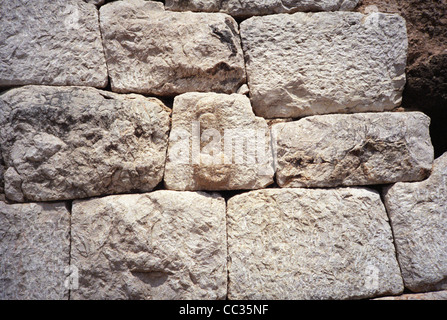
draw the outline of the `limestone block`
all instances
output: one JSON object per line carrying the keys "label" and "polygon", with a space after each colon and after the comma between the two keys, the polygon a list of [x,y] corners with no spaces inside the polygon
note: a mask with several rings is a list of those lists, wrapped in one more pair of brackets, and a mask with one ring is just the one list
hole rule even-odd
{"label": "limestone block", "polygon": [[384,197],[387,210],[391,219],[399,262],[402,270],[402,274],[406,287],[414,292],[434,291],[447,289],[447,241],[446,237],[447,231],[447,152],[444,155],[435,160],[432,173],[426,181],[411,183],[397,183],[385,190]]}
{"label": "limestone block", "polygon": [[70,233],[70,215],[64,203],[43,203],[9,204],[0,201],[0,300],[64,300],[68,299],[69,282],[67,280],[70,275],[69,263]]}
{"label": "limestone block", "polygon": [[396,112],[369,113],[346,115],[335,115],[313,116],[296,121],[276,124],[271,127],[276,140],[277,170],[277,182],[282,187],[326,187],[367,185],[392,183],[402,181],[416,181],[425,179],[431,171],[434,155],[429,133],[430,118],[419,112],[400,113]]}
{"label": "limestone block", "polygon": [[72,262],[79,270],[79,288],[70,294],[73,299],[206,299],[225,299],[227,290],[227,257],[225,211],[225,200],[215,194],[211,195],[203,193],[167,191],[157,191],[147,194],[112,196],[90,200],[74,202],[72,216]]}
{"label": "limestone block", "polygon": [[67,87],[27,86],[10,90],[0,96],[0,145],[5,163],[5,193],[7,198],[16,201],[52,201],[81,198],[134,191],[151,191],[162,179],[164,169],[170,120],[169,116],[170,112],[159,100],[136,95],[121,95],[84,87]]}
{"label": "limestone block", "polygon": [[223,1],[219,0],[166,0],[165,4],[167,9],[177,11],[194,11],[217,12],[224,12],[236,17],[247,17],[257,15],[264,15],[278,13],[291,13],[301,11],[324,11],[351,10],[355,8],[360,0],[321,0],[317,1],[313,0],[252,0],[248,1],[232,0]]}
{"label": "limestone block", "polygon": [[258,189],[273,183],[274,168],[270,142],[270,131],[265,120],[255,116],[248,97],[239,94],[195,93],[186,93],[175,98],[172,119],[172,129],[169,140],[168,157],[166,165],[164,181],[167,188],[177,190],[225,190]]}
{"label": "limestone block", "polygon": [[232,17],[225,14],[219,14],[164,11],[163,4],[159,2],[136,0],[132,1],[118,1],[106,4],[100,8],[101,26],[112,90],[118,92],[133,92],[165,96],[197,91],[202,92],[216,91],[214,92],[234,93],[245,81],[245,69],[238,28],[237,24]]}
{"label": "limestone block", "polygon": [[400,105],[405,81],[405,70],[408,44],[405,20],[397,14],[373,13],[369,15],[348,12],[301,13],[272,15],[251,18],[242,22],[240,27],[252,103],[256,114],[268,118],[301,117],[311,115],[334,113],[348,113],[390,110]]}

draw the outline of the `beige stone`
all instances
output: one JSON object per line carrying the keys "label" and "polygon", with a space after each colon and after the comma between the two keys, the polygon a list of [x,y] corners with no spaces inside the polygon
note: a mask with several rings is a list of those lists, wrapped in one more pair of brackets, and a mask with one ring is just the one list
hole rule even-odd
{"label": "beige stone", "polygon": [[0,145],[5,163],[5,193],[7,198],[16,201],[54,201],[136,191],[150,191],[162,180],[170,125],[169,110],[159,100],[138,95],[120,95],[91,88],[81,87],[27,86],[10,90],[0,96]]}
{"label": "beige stone", "polygon": [[97,9],[94,5],[77,0],[65,0],[61,1],[47,0],[30,1],[24,0],[0,1],[0,4],[0,62],[0,86],[14,86],[30,84],[65,85],[78,85],[104,88],[108,82],[107,68],[102,43]]}
{"label": "beige stone", "polygon": [[408,294],[397,296],[385,297],[375,299],[377,300],[420,300],[418,301],[424,300],[428,300],[432,301],[439,300],[447,300],[447,291],[439,291],[435,292],[431,292],[416,294]]}
{"label": "beige stone", "polygon": [[252,0],[248,1],[232,0],[223,1],[217,0],[166,0],[166,8],[170,10],[179,11],[187,11],[224,12],[236,17],[247,17],[257,15],[264,15],[278,13],[291,13],[301,11],[324,11],[351,10],[355,8],[360,0],[321,0],[317,1],[313,0]]}
{"label": "beige stone", "polygon": [[266,118],[295,118],[312,115],[334,113],[349,113],[391,110],[400,105],[405,81],[405,70],[408,44],[405,20],[398,15],[375,13],[368,15],[348,12],[301,13],[272,15],[247,19],[241,23],[241,34],[246,63],[248,83],[250,88],[250,95],[255,113]]}
{"label": "beige stone", "polygon": [[70,215],[64,203],[43,203],[9,204],[0,201],[0,300],[68,300],[68,292],[71,287],[68,280],[71,275],[69,267],[70,229]]}
{"label": "beige stone", "polygon": [[397,183],[386,189],[384,193],[385,202],[392,224],[398,258],[402,271],[405,286],[414,292],[421,292],[441,290],[447,289],[447,161],[447,152],[444,155],[435,160],[432,173],[428,179],[422,182],[406,183]]}
{"label": "beige stone", "polygon": [[161,2],[134,0],[132,1],[118,1],[106,4],[100,8],[101,26],[112,90],[118,92],[134,92],[164,96],[196,91],[205,92],[211,91],[229,93],[235,92],[245,81],[245,69],[238,28],[237,24],[232,17],[225,14],[193,13],[189,12],[184,13],[165,11]]}
{"label": "beige stone", "polygon": [[265,120],[254,115],[248,97],[239,94],[195,93],[186,93],[175,98],[172,119],[172,129],[170,135],[167,161],[165,171],[164,181],[167,188],[177,190],[224,190],[259,189],[273,183],[273,159],[270,144],[270,132]]}
{"label": "beige stone", "polygon": [[388,113],[364,113],[348,115],[334,115],[312,116],[296,121],[276,124],[271,127],[276,143],[277,168],[276,173],[277,183],[282,187],[325,187],[385,184],[401,181],[417,181],[425,179],[430,173],[432,166],[434,154],[429,132],[430,119],[422,113],[417,112],[400,113],[396,112]]}
{"label": "beige stone", "polygon": [[148,194],[112,196],[84,201],[75,201],[73,205],[72,218],[72,246],[71,256],[72,262],[79,270],[79,288],[71,293],[72,299],[170,299],[225,299],[227,290],[227,258],[225,212],[225,200],[215,194],[211,195],[203,193],[167,191],[156,191]]}

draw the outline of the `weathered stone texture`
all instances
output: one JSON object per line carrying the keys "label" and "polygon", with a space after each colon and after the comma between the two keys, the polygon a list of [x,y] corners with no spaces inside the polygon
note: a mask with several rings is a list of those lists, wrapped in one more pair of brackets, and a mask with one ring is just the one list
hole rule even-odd
{"label": "weathered stone texture", "polygon": [[5,178],[5,195],[11,200],[21,202],[25,200],[38,201],[51,201],[80,198],[133,191],[151,191],[162,179],[170,124],[169,111],[159,100],[136,95],[120,95],[91,88],[75,87],[28,86],[7,91],[0,98],[0,143],[6,167]]}
{"label": "weathered stone texture", "polygon": [[407,38],[405,22],[399,15],[375,13],[368,15],[346,12],[334,13],[305,13],[285,14],[251,18],[241,23],[241,33],[246,62],[247,74],[252,103],[256,114],[267,118],[284,117],[300,117],[310,115],[333,113],[346,113],[390,110],[400,105],[405,81],[405,71],[407,48]]}
{"label": "weathered stone texture", "polygon": [[105,0],[84,0],[85,2],[90,3],[97,5],[101,5],[105,3]]}
{"label": "weathered stone texture", "polygon": [[233,197],[229,200],[227,209],[229,256],[229,299],[348,299],[367,298],[387,294],[400,294],[403,290],[403,284],[395,254],[391,231],[385,209],[377,192],[359,188],[328,189],[269,189],[254,191]]}
{"label": "weathered stone texture", "polygon": [[4,164],[2,155],[1,151],[1,147],[0,150],[0,201],[5,200],[2,198],[4,195]]}
{"label": "weathered stone texture", "polygon": [[447,157],[447,153],[435,160],[432,174],[427,180],[415,183],[397,183],[385,190],[384,195],[385,203],[391,220],[399,262],[406,287],[415,292],[433,291],[447,289]]}
{"label": "weathered stone texture", "polygon": [[64,203],[44,203],[14,204],[10,205],[0,201],[0,300],[55,300],[68,299],[68,287],[65,286],[66,272],[69,265],[70,232],[70,215]]}
{"label": "weathered stone texture", "polygon": [[195,93],[186,93],[175,98],[172,119],[172,129],[169,140],[168,157],[166,165],[164,181],[167,188],[177,190],[226,190],[259,189],[273,183],[274,168],[270,142],[270,132],[265,120],[254,115],[248,97],[239,94]]}
{"label": "weathered stone texture", "polygon": [[397,296],[385,297],[374,299],[377,300],[428,300],[432,301],[441,300],[447,300],[447,291],[438,291],[436,292],[431,292],[416,294],[408,294]]}
{"label": "weathered stone texture", "polygon": [[355,8],[360,0],[324,0],[320,1],[310,0],[253,0],[249,1],[231,0],[227,1],[215,0],[166,0],[165,4],[167,9],[177,11],[188,11],[224,12],[237,17],[247,17],[257,15],[264,15],[278,13],[291,13],[301,11],[324,11],[351,10]]}
{"label": "weathered stone texture", "polygon": [[236,92],[240,85],[245,82],[245,68],[237,24],[232,17],[224,14],[196,13],[187,12],[183,13],[164,11],[163,4],[158,2],[136,0],[127,2],[119,1],[103,5],[100,10],[101,26],[112,90],[119,92],[134,92],[158,95],[173,95],[194,91],[205,92],[212,91],[228,93]]}
{"label": "weathered stone texture", "polygon": [[325,187],[367,185],[392,183],[402,181],[415,181],[422,180],[428,176],[431,170],[434,156],[429,134],[429,127],[430,119],[422,113],[418,112],[399,113],[394,111],[383,113],[370,113],[346,115],[329,115],[308,117],[298,121],[276,124],[271,128],[276,141],[277,169],[277,182],[282,187]]}
{"label": "weathered stone texture", "polygon": [[62,1],[44,0],[32,1],[18,0],[0,2],[0,57],[0,86],[13,86],[29,84],[74,85],[105,87],[108,81],[106,64],[99,26],[98,13],[94,5],[76,0],[66,0]]}
{"label": "weathered stone texture", "polygon": [[149,194],[113,196],[85,201],[75,201],[73,205],[72,218],[72,262],[79,270],[79,289],[72,292],[71,297],[75,299],[224,299],[227,291],[227,274],[226,269],[227,259],[225,213],[225,200],[217,195],[211,195],[203,193],[164,191],[156,191]]}
{"label": "weathered stone texture", "polygon": [[440,156],[447,151],[446,127],[447,119],[447,23],[446,15],[447,0],[363,0],[359,10],[363,11],[372,5],[382,12],[399,13],[406,20],[409,40],[407,71],[407,81],[403,96],[402,105],[407,108],[422,110],[432,117],[431,133],[436,155]]}

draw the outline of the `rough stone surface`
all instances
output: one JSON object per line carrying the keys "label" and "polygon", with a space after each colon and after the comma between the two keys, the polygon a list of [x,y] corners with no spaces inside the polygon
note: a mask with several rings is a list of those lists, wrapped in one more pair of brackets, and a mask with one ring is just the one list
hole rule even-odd
{"label": "rough stone surface", "polygon": [[291,13],[301,11],[324,11],[351,10],[355,8],[360,0],[325,0],[321,1],[309,0],[253,0],[249,1],[231,0],[227,1],[215,0],[166,0],[165,4],[167,9],[177,11],[184,11],[188,10],[193,11],[218,12],[224,12],[237,17],[247,17],[257,15],[264,15],[278,13]]}
{"label": "rough stone surface", "polygon": [[99,87],[105,87],[108,81],[106,64],[99,26],[97,10],[94,5],[75,0],[54,1],[50,0],[29,1],[25,0],[0,1],[0,27],[1,31],[0,36],[0,86],[13,86],[29,84],[68,85],[77,85]]}
{"label": "rough stone surface", "polygon": [[227,258],[225,212],[225,200],[217,195],[211,195],[203,193],[164,191],[156,191],[148,194],[113,196],[86,201],[74,201],[72,215],[72,262],[79,270],[79,288],[70,295],[75,299],[224,299],[227,291],[227,274],[226,270]]}
{"label": "rough stone surface", "polygon": [[425,181],[414,183],[397,183],[385,190],[384,195],[385,202],[392,224],[398,257],[406,287],[414,292],[432,291],[447,289],[447,168],[447,153],[435,160],[431,176]]}
{"label": "rough stone surface", "polygon": [[211,91],[233,93],[245,82],[245,70],[244,61],[237,24],[232,17],[225,14],[219,14],[164,11],[163,4],[158,2],[136,0],[127,2],[119,1],[107,4],[100,8],[101,25],[112,90],[118,92],[134,92],[158,95],[174,95],[193,91],[206,92]]}
{"label": "rough stone surface", "polygon": [[285,14],[251,18],[241,23],[241,33],[246,63],[248,81],[253,107],[256,114],[267,118],[284,117],[300,117],[310,115],[333,113],[346,113],[390,110],[400,105],[405,81],[405,71],[407,48],[407,37],[404,19],[398,15],[375,13],[364,15],[359,13],[343,12],[329,13],[305,13]]}
{"label": "rough stone surface", "polygon": [[408,294],[397,296],[385,297],[375,299],[377,300],[432,300],[430,301],[439,300],[447,300],[447,291],[438,291],[436,292],[432,292],[416,294]]}
{"label": "rough stone surface", "polygon": [[228,226],[229,262],[229,299],[351,299],[368,298],[386,294],[400,294],[403,290],[403,285],[398,264],[396,260],[391,231],[385,209],[377,192],[371,190],[358,188],[328,189],[269,189],[254,191],[231,198],[228,202],[227,216]]}
{"label": "rough stone surface", "polygon": [[69,266],[70,230],[70,215],[64,203],[42,203],[16,204],[8,205],[0,200],[0,300],[55,300],[68,299],[68,287],[65,283],[67,275],[65,269]]}
{"label": "rough stone surface", "polygon": [[429,134],[429,118],[421,112],[400,113],[396,112],[386,112],[384,113],[370,113],[346,115],[329,115],[308,117],[297,121],[272,125],[272,131],[276,139],[277,171],[277,182],[282,187],[323,187],[367,185],[392,183],[402,181],[415,181],[422,180],[428,176],[431,170],[434,156]]}
{"label": "rough stone surface", "polygon": [[0,97],[0,145],[6,166],[5,179],[5,195],[12,201],[51,201],[81,198],[107,194],[135,191],[151,191],[162,179],[170,124],[169,111],[159,100],[136,95],[121,95],[84,87],[67,87],[28,86],[7,91]]}
{"label": "rough stone surface", "polygon": [[167,188],[177,190],[225,190],[258,189],[273,183],[274,168],[270,142],[270,132],[265,120],[254,115],[249,98],[240,94],[194,93],[186,93],[175,98],[172,119],[172,129],[169,140],[168,157],[166,165],[164,181]]}

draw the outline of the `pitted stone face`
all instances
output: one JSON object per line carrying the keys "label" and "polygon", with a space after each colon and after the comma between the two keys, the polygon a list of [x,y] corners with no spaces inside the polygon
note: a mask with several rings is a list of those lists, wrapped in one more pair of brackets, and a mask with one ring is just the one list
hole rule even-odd
{"label": "pitted stone face", "polygon": [[363,113],[348,115],[328,115],[307,117],[297,121],[274,124],[272,130],[275,146],[277,183],[282,187],[326,187],[367,185],[392,183],[402,181],[419,181],[425,179],[430,173],[433,161],[434,153],[429,134],[430,119],[421,112],[388,112],[386,113]]}
{"label": "pitted stone face", "polygon": [[164,11],[163,4],[159,2],[137,0],[129,2],[119,1],[106,4],[100,8],[101,27],[112,90],[118,92],[133,92],[165,96],[191,92],[213,92],[234,93],[245,81],[245,69],[237,22],[233,18],[225,14],[220,14]]}
{"label": "pitted stone face", "polygon": [[150,191],[162,180],[170,125],[169,110],[159,100],[136,95],[120,95],[91,88],[81,87],[26,86],[8,91],[0,96],[0,144],[5,164],[5,194],[8,199],[20,202],[27,201],[52,201],[83,198],[102,195],[135,191]]}
{"label": "pitted stone face", "polygon": [[402,274],[406,287],[415,292],[422,292],[442,290],[447,289],[447,240],[445,236],[447,232],[447,153],[435,160],[430,177],[424,181],[411,183],[399,182],[385,189],[384,194],[385,205],[389,214],[394,235],[398,259],[402,270]]}
{"label": "pitted stone face", "polygon": [[0,86],[14,86],[32,84],[87,86],[102,88],[106,87],[108,80],[107,70],[99,25],[99,19],[97,10],[95,6],[78,0],[68,0],[64,1],[44,0],[34,1],[16,0],[0,2],[0,57]]}
{"label": "pitted stone face", "polygon": [[246,96],[238,94],[231,95],[212,93],[186,93],[175,98],[174,103],[172,121],[172,129],[169,144],[164,180],[166,188],[176,190],[222,190],[259,189],[273,183],[273,161],[270,144],[270,132],[265,119],[254,116],[249,100]]}
{"label": "pitted stone face", "polygon": [[283,299],[297,300],[304,299],[354,299],[369,298],[386,294],[401,294],[404,288],[393,244],[392,234],[387,215],[379,194],[375,191],[361,188],[313,189],[287,188],[258,190],[235,196],[228,201],[227,214],[229,268],[229,280],[228,295],[230,299],[268,300]]}
{"label": "pitted stone face", "polygon": [[72,213],[72,242],[71,261],[79,270],[79,288],[71,293],[72,299],[191,299],[225,299],[227,290],[227,251],[226,240],[225,199],[215,194],[169,191],[163,190],[145,194],[112,196],[84,201],[74,201]]}
{"label": "pitted stone face", "polygon": [[1,152],[1,147],[0,150],[0,201],[4,200],[4,165],[3,158]]}
{"label": "pitted stone face", "polygon": [[241,23],[241,34],[246,63],[248,82],[251,100],[256,115],[268,118],[299,118],[304,116],[334,113],[377,112],[391,110],[401,104],[403,91],[405,84],[405,70],[408,44],[405,20],[398,15],[377,13],[367,15],[349,12],[323,12],[319,13],[303,13],[272,15],[247,19]]}
{"label": "pitted stone face", "polygon": [[[71,279],[70,267],[70,214],[65,203],[42,203],[10,204],[0,201],[0,300],[65,300],[69,298],[69,289],[75,287],[77,283],[76,273]],[[74,280],[69,284],[68,279]]]}

